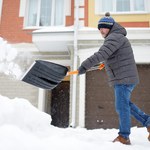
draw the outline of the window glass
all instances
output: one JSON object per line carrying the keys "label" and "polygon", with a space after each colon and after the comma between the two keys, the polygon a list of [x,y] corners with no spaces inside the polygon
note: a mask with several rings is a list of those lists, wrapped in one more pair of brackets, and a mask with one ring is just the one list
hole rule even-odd
{"label": "window glass", "polygon": [[54,17],[55,15],[54,21],[54,25],[62,25],[63,23],[63,21],[64,17],[63,19],[64,14],[63,16],[64,12],[64,0],[59,1],[61,0],[55,0],[55,12]]}
{"label": "window glass", "polygon": [[137,11],[144,11],[144,0],[134,0],[134,10]]}
{"label": "window glass", "polygon": [[97,13],[99,10],[99,13],[104,12],[110,11],[111,12],[132,12],[145,11],[146,9],[145,5],[146,1],[147,0],[95,0],[95,8]]}
{"label": "window glass", "polygon": [[113,11],[113,0],[103,0],[103,2],[102,11],[106,12],[109,11]]}
{"label": "window glass", "polygon": [[64,0],[28,0],[27,14],[26,21],[26,25],[29,26],[50,26],[63,25],[64,21]]}
{"label": "window glass", "polygon": [[126,12],[124,11],[130,11],[130,0],[117,0],[117,5],[116,10],[121,12],[122,11]]}
{"label": "window glass", "polygon": [[50,26],[51,24],[51,19],[52,5],[52,0],[42,0],[41,2],[40,17],[39,26]]}
{"label": "window glass", "polygon": [[27,25],[30,26],[35,26],[37,21],[37,15],[38,5],[37,0],[30,0],[29,3],[28,12]]}

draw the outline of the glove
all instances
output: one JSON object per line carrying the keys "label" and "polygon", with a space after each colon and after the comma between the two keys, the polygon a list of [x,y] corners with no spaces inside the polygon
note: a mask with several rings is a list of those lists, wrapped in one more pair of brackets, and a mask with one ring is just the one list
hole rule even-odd
{"label": "glove", "polygon": [[81,65],[78,69],[78,75],[85,74],[85,73],[87,69]]}

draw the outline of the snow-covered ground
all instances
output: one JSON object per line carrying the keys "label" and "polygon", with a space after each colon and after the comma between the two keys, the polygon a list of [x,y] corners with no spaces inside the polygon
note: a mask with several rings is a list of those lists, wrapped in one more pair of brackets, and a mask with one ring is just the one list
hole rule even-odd
{"label": "snow-covered ground", "polygon": [[18,98],[13,99],[13,100],[3,96],[0,96],[0,149],[3,150],[71,150],[107,150],[111,149],[120,150],[120,149],[127,150],[149,150],[150,143],[147,139],[148,134],[145,128],[141,128],[133,127],[132,129],[131,140],[132,144],[131,146],[125,145],[118,143],[112,143],[112,141],[117,135],[118,130],[114,129],[106,129],[108,130],[100,129],[88,130],[84,128],[69,128],[63,129],[55,127],[50,124],[51,120],[51,116],[45,113],[40,111],[29,103],[29,101],[24,99]]}

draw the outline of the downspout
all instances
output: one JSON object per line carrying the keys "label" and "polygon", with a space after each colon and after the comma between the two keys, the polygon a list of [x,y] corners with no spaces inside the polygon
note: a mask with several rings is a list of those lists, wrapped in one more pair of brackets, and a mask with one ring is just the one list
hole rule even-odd
{"label": "downspout", "polygon": [[[77,65],[78,49],[78,34],[79,18],[79,0],[75,0],[75,13],[74,28],[74,45],[73,60],[73,70],[77,70]],[[72,86],[72,113],[71,120],[72,118],[71,125],[69,126],[74,127],[76,126],[76,101],[77,87],[76,89],[77,83],[77,75],[73,75],[72,78],[73,85]]]}

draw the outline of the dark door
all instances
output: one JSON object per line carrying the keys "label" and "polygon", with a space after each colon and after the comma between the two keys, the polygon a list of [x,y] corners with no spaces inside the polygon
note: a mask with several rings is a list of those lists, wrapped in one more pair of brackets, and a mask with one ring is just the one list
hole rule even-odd
{"label": "dark door", "polygon": [[68,81],[63,81],[65,82],[61,82],[57,87],[52,90],[52,94],[51,107],[51,114],[52,120],[51,124],[55,126],[64,128],[69,126],[69,96],[70,86],[70,82]]}
{"label": "dark door", "polygon": [[96,70],[97,71],[92,71],[87,73],[86,80],[86,100],[85,119],[85,127],[89,129],[102,128],[111,128],[115,126],[116,128],[117,121],[117,117],[116,113],[114,109],[114,102],[113,89],[109,87],[107,81],[107,77],[105,72],[103,69],[102,71]]}

